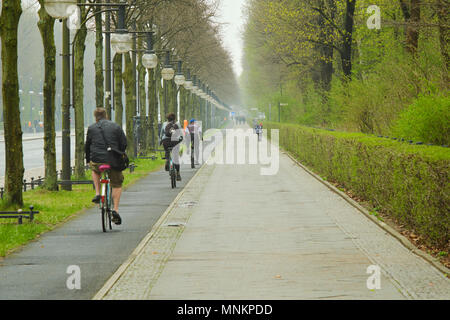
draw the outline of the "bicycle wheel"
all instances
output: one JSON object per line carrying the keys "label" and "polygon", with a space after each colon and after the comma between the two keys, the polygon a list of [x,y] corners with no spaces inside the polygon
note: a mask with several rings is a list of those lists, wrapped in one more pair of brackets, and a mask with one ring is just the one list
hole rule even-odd
{"label": "bicycle wheel", "polygon": [[106,199],[107,207],[107,216],[108,220],[109,230],[112,230],[112,192],[111,185],[108,183],[106,190],[107,190],[107,195]]}
{"label": "bicycle wheel", "polygon": [[173,164],[171,166],[170,176],[171,180],[171,185],[172,189],[176,188],[176,175],[175,170]]}
{"label": "bicycle wheel", "polygon": [[104,233],[106,233],[108,230],[108,213],[106,208],[104,207],[101,208],[102,224],[102,228]]}

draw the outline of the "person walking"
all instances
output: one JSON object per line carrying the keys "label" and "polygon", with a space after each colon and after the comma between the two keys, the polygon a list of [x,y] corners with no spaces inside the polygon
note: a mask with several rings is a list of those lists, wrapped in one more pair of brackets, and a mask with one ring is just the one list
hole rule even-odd
{"label": "person walking", "polygon": [[194,163],[191,164],[191,168],[195,168],[195,165],[199,165],[199,159],[200,141],[203,141],[203,136],[201,127],[196,120],[197,119],[191,119],[188,126],[186,128],[185,133],[187,138],[186,140],[186,144],[188,148],[191,147],[191,157],[194,157]]}

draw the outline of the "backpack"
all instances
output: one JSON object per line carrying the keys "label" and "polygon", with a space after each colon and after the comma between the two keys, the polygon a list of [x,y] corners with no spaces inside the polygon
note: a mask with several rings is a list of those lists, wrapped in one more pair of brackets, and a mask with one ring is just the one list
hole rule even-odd
{"label": "backpack", "polygon": [[169,138],[171,138],[173,133],[178,129],[176,124],[172,122],[170,122],[166,125],[165,130],[165,136]]}

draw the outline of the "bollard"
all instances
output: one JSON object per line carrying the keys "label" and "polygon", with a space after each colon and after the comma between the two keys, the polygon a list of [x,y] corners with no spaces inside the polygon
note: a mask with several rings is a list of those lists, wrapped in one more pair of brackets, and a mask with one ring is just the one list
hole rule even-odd
{"label": "bollard", "polygon": [[22,217],[21,212],[22,214],[22,209],[18,209],[17,214],[18,212],[19,217],[18,215],[18,224],[21,225],[22,225]]}
{"label": "bollard", "polygon": [[31,189],[34,190],[34,177],[31,177]]}
{"label": "bollard", "polygon": [[27,189],[27,185],[26,180],[25,178],[23,184],[24,191],[25,193]]}
{"label": "bollard", "polygon": [[33,212],[34,206],[32,205],[28,208],[30,208],[30,222],[33,222],[34,218],[34,210]]}
{"label": "bollard", "polygon": [[4,189],[2,186],[0,189],[0,199],[3,200],[4,190]]}

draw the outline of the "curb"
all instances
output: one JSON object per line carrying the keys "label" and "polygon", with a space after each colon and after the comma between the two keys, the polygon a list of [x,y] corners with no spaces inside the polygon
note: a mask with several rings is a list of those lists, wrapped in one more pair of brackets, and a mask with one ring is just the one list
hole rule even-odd
{"label": "curb", "polygon": [[328,182],[324,180],[318,175],[313,172],[302,164],[296,159],[288,152],[284,150],[284,153],[293,161],[304,170],[335,193],[340,196],[351,205],[355,208],[362,213],[373,222],[382,229],[387,232],[394,237],[403,245],[413,253],[419,256],[431,264],[443,274],[448,277],[450,274],[450,270],[440,263],[439,260],[433,257],[429,254],[422,251],[413,245],[408,239],[393,228],[378,219],[370,214],[368,210],[363,207],[357,202]]}
{"label": "curb", "polygon": [[124,273],[132,263],[139,255],[143,250],[147,244],[153,237],[155,235],[156,231],[163,223],[174,207],[175,205],[191,184],[203,169],[206,164],[206,162],[194,175],[181,191],[179,193],[156,223],[155,223],[150,231],[138,245],[136,248],[127,259],[116,271],[107,281],[104,285],[95,295],[91,300],[101,300],[108,294],[111,289]]}

